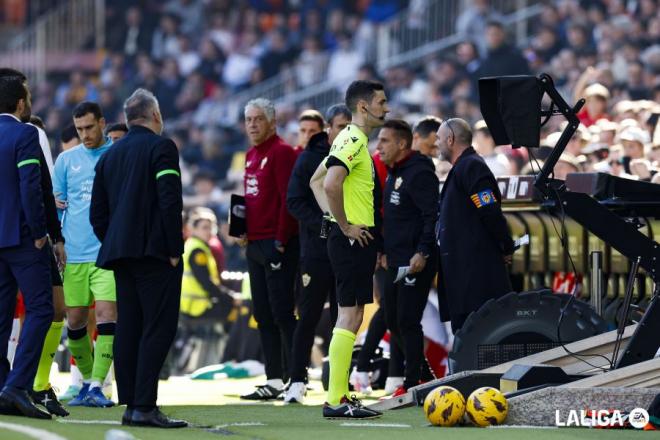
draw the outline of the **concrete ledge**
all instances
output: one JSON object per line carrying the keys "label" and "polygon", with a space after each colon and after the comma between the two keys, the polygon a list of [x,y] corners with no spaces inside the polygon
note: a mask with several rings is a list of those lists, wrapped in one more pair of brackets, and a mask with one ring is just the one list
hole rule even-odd
{"label": "concrete ledge", "polygon": [[590,388],[551,387],[509,399],[509,411],[505,425],[556,426],[556,410],[560,410],[565,421],[569,410],[613,410],[630,411],[635,408],[642,408],[647,409],[654,397],[660,392],[660,388],[608,388],[602,387]]}

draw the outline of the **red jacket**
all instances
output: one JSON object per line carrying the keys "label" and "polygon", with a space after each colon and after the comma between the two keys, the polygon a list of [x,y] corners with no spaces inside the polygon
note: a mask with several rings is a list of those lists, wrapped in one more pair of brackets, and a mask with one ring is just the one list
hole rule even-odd
{"label": "red jacket", "polygon": [[293,148],[287,144],[278,136],[274,135],[262,143],[249,149],[246,155],[246,162],[244,183],[246,206],[247,234],[248,240],[275,239],[285,245],[290,238],[298,233],[298,226],[296,221],[288,212],[286,206],[286,197],[289,179],[296,159],[296,154]]}

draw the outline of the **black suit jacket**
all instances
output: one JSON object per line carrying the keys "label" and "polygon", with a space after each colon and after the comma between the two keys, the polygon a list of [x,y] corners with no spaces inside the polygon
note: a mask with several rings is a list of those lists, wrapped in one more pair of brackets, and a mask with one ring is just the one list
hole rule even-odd
{"label": "black suit jacket", "polygon": [[440,261],[438,292],[442,320],[446,321],[453,317],[475,311],[491,298],[498,298],[512,290],[504,256],[513,254],[513,244],[506,221],[501,209],[501,195],[495,178],[484,161],[470,146],[461,155],[450,171],[440,194],[438,223],[436,232],[439,245]]}
{"label": "black suit jacket", "polygon": [[90,212],[90,221],[96,235],[102,243],[96,263],[98,267],[112,269],[114,263],[121,259],[152,257],[167,261],[171,257],[180,257],[183,252],[182,221],[182,192],[178,152],[175,145],[170,139],[157,135],[146,127],[132,126],[126,136],[118,141],[104,154],[96,165]]}

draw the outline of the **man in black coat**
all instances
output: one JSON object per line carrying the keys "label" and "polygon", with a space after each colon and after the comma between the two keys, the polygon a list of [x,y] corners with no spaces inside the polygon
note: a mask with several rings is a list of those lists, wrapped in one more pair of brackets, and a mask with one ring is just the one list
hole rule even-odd
{"label": "man in black coat", "polygon": [[501,195],[495,178],[484,161],[471,146],[472,132],[466,121],[456,118],[443,122],[438,131],[438,144],[441,156],[453,165],[442,188],[440,195],[438,223],[436,229],[440,255],[438,292],[442,321],[451,320],[453,332],[459,330],[470,313],[478,309],[491,298],[498,298],[512,290],[507,268],[512,258],[513,242],[501,209]]}
{"label": "man in black coat", "polygon": [[333,325],[337,315],[337,305],[334,293],[335,282],[327,251],[327,240],[320,237],[324,213],[318,205],[309,184],[311,177],[328,154],[334,138],[351,122],[351,113],[345,105],[338,104],[328,109],[327,116],[329,127],[328,133],[322,131],[324,123],[319,114],[319,132],[311,136],[305,148],[296,161],[289,182],[287,193],[287,208],[299,223],[300,235],[300,272],[302,287],[298,303],[299,318],[293,338],[292,357],[290,368],[290,376],[291,384],[285,396],[285,403],[301,402],[306,391],[307,369],[314,340],[316,327],[320,319],[326,300],[330,303]]}
{"label": "man in black coat", "polygon": [[475,78],[491,76],[516,75],[526,75],[530,74],[529,66],[527,61],[520,52],[520,51],[506,42],[506,32],[504,27],[501,23],[494,21],[490,21],[487,26],[485,35],[488,47],[488,52],[475,74]]}
{"label": "man in black coat", "polygon": [[97,162],[90,212],[90,220],[96,234],[102,244],[96,264],[102,268],[114,270],[117,289],[117,307],[118,315],[114,345],[114,357],[119,403],[128,405],[121,422],[127,425],[172,428],[188,426],[186,422],[168,419],[156,406],[159,373],[176,333],[181,292],[183,240],[182,233],[182,193],[178,152],[175,145],[170,139],[160,136],[163,126],[157,99],[145,89],[138,89],[123,103],[129,133],[119,141]]}
{"label": "man in black coat", "polygon": [[[393,119],[386,121],[378,136],[377,150],[383,163],[389,168],[383,196],[384,255],[382,260],[387,271],[383,300],[381,304],[384,308],[387,324],[397,344],[403,349],[405,361],[404,385],[395,391],[394,396],[402,394],[410,388],[419,384],[424,358],[424,339],[421,322],[432,282],[437,268],[436,263],[437,253],[434,230],[437,217],[439,187],[434,165],[430,158],[412,150],[413,136],[411,128],[405,121]],[[408,267],[408,273],[400,278],[398,269]]]}

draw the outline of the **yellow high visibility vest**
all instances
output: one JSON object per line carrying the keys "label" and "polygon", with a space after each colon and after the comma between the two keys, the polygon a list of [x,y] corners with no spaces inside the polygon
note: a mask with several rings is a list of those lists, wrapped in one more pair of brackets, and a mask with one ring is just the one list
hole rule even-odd
{"label": "yellow high visibility vest", "polygon": [[216,262],[208,245],[197,237],[190,237],[185,241],[183,258],[184,266],[180,307],[181,312],[194,317],[201,316],[204,312],[212,307],[212,303],[208,294],[193,274],[189,260],[193,251],[200,249],[203,253],[197,253],[195,264],[200,265],[206,265],[212,282],[218,286],[220,281]]}

